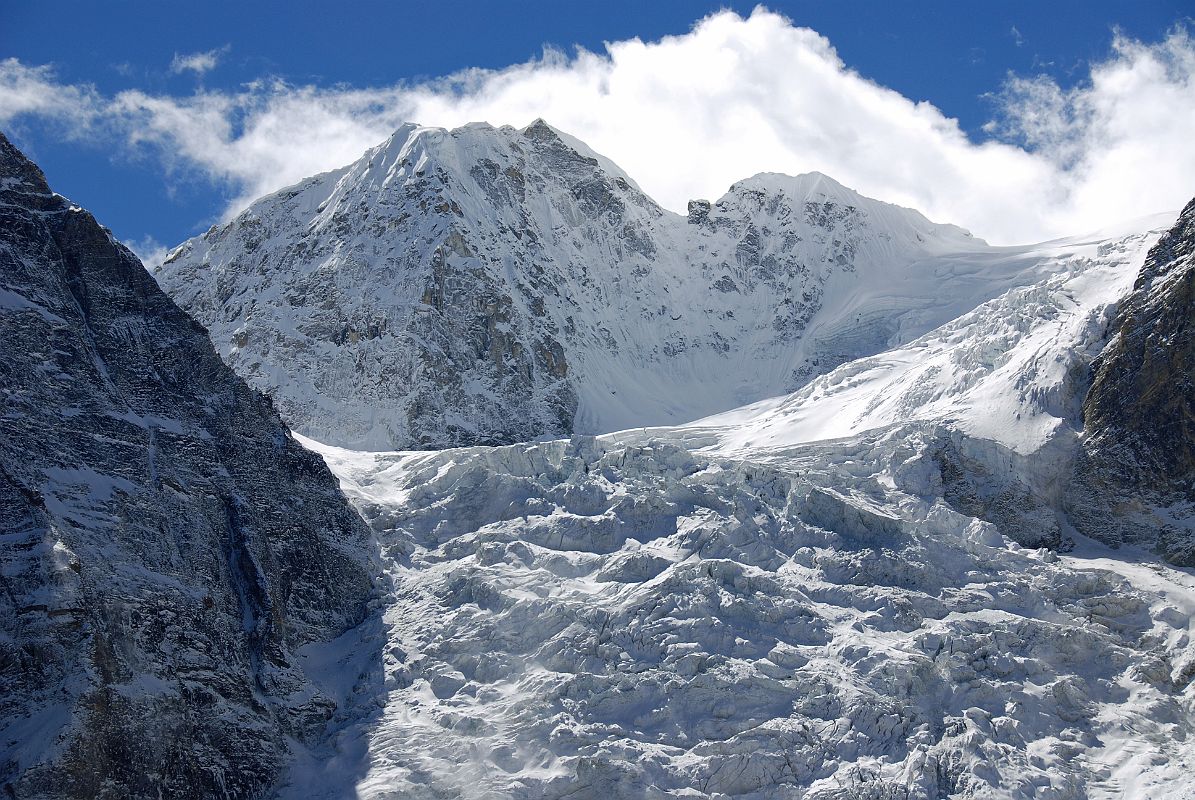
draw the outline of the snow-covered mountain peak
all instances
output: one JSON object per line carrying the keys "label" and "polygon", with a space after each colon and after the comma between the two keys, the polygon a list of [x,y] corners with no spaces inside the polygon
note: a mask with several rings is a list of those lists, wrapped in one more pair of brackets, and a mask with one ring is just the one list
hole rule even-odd
{"label": "snow-covered mountain peak", "polygon": [[383,143],[367,152],[363,160],[374,161],[380,158],[389,165],[406,163],[415,165],[417,172],[425,172],[432,164],[468,173],[479,161],[486,159],[507,160],[529,155],[543,156],[555,154],[543,162],[557,170],[572,171],[588,171],[595,167],[612,182],[620,180],[639,189],[626,173],[610,159],[597,153],[578,139],[538,119],[520,130],[508,125],[497,127],[485,122],[475,122],[453,129],[405,124]]}
{"label": "snow-covered mountain peak", "polygon": [[611,162],[539,119],[523,129],[478,123],[451,130],[407,125],[356,162],[261,199],[234,221],[185,244],[156,273],[163,286],[208,328],[219,351],[250,383],[271,394],[296,432],[339,446],[385,449],[519,441],[549,435],[681,423],[796,389],[838,364],[906,342],[1009,289],[1038,279],[1041,253],[998,251],[954,226],[933,223],[915,211],[865,197],[823,175],[758,175],[737,183],[715,204],[696,202],[686,217],[660,208]]}
{"label": "snow-covered mountain peak", "polygon": [[728,190],[731,195],[741,192],[752,191],[770,193],[784,193],[796,200],[823,200],[844,205],[859,205],[874,201],[864,197],[854,190],[820,172],[814,171],[793,175],[773,172],[762,172],[737,182]]}
{"label": "snow-covered mountain peak", "polygon": [[918,211],[867,197],[818,171],[793,176],[777,173],[761,173],[735,183],[715,205],[717,211],[736,217],[749,216],[758,224],[794,221],[810,227],[848,229],[860,243],[868,239],[885,244],[875,256],[891,261],[900,252],[944,252],[987,248],[987,243],[958,226],[932,222]]}
{"label": "snow-covered mountain peak", "polygon": [[[410,220],[412,200],[421,216],[440,216],[441,228],[482,227],[494,224],[496,215],[506,226],[526,228],[531,215],[543,226],[554,225],[561,214],[575,228],[590,218],[608,223],[615,218],[597,213],[609,211],[619,219],[626,205],[644,209],[652,217],[665,213],[643,195],[614,163],[602,158],[577,141],[539,121],[521,130],[508,126],[497,128],[486,123],[474,123],[454,129],[406,125],[349,167],[312,179],[311,192],[321,224],[335,219],[341,231],[346,217],[389,217],[389,228]],[[263,203],[258,203],[246,213],[254,214]],[[278,194],[294,194],[293,188]]]}

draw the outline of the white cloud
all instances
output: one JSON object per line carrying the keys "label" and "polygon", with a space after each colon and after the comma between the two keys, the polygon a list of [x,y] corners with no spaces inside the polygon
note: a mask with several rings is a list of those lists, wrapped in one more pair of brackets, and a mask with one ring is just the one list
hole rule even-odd
{"label": "white cloud", "polygon": [[162,263],[168,254],[170,249],[163,245],[151,235],[147,235],[138,240],[130,240],[123,242],[142,262],[148,268],[152,268]]}
{"label": "white cloud", "polygon": [[92,87],[63,85],[55,81],[51,67],[27,67],[14,58],[0,60],[0,125],[6,126],[23,116],[36,116],[58,121],[70,121],[80,125],[89,124],[95,107],[99,104],[99,97]]}
{"label": "white cloud", "polygon": [[224,47],[202,52],[187,54],[181,54],[175,53],[170,66],[170,72],[174,74],[180,74],[186,71],[191,71],[200,77],[216,67],[221,57],[229,50],[228,45]]}
{"label": "white cloud", "polygon": [[[364,89],[303,87],[267,79],[233,92],[201,91],[184,98],[130,91],[102,98],[89,88],[56,84],[48,70],[0,62],[0,122],[26,114],[82,120],[119,135],[127,145],[158,155],[170,174],[199,173],[236,193],[229,214],[255,196],[353,160],[406,120],[451,127],[475,120],[521,125],[541,116],[619,163],[648,193],[667,206],[681,211],[690,197],[717,197],[733,182],[758,172],[824,172],[868,195],[918,208],[934,219],[958,223],[995,242],[1027,241],[1088,230],[1157,211],[1177,210],[1195,193],[1195,150],[1187,141],[1195,125],[1195,45],[1182,29],[1151,46],[1117,35],[1108,60],[1093,66],[1089,83],[1065,91],[1047,78],[1012,78],[995,99],[996,118],[985,141],[972,141],[955,122],[929,103],[917,103],[858,75],[843,63],[827,39],[769,12],[758,10],[746,19],[727,11],[704,19],[688,34],[646,43],[637,39],[607,44],[605,53],[547,51],[541,59],[497,71],[473,70],[423,84]],[[36,87],[51,99],[38,106]]]}
{"label": "white cloud", "polygon": [[1195,193],[1195,148],[1191,144],[1195,123],[1195,43],[1184,29],[1175,29],[1163,42],[1150,46],[1116,33],[1111,59],[1093,66],[1089,84],[1065,91],[1046,77],[1010,79],[1001,98],[1002,122],[995,127],[1006,135],[1020,140],[1038,156],[1063,168],[1059,182],[1066,205],[1054,215],[1073,227],[1085,219],[1112,221],[1155,211],[1180,209]]}

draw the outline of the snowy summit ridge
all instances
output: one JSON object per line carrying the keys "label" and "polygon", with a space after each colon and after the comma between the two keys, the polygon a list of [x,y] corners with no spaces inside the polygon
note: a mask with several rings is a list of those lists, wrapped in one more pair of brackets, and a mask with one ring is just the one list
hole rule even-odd
{"label": "snowy summit ridge", "polygon": [[994,259],[997,252],[958,227],[932,223],[917,212],[866,198],[815,172],[796,177],[764,173],[736,183],[717,203],[694,202],[687,217],[665,210],[641,192],[624,172],[574,139],[539,121],[523,129],[475,124],[452,130],[407,125],[353,164],[260,199],[235,220],[177,248],[155,274],[171,295],[208,327],[218,350],[248,382],[271,394],[295,431],[335,444],[370,449],[421,448],[520,441],[543,436],[682,422],[790,391],[839,363],[911,338],[963,312],[1034,271],[1033,259]]}

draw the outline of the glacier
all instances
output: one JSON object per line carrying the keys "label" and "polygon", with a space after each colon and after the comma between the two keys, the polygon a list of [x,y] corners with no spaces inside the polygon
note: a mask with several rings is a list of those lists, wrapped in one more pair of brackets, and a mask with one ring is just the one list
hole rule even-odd
{"label": "glacier", "polygon": [[651,430],[496,448],[379,454],[308,445],[323,453],[349,497],[377,533],[391,587],[380,622],[386,636],[382,659],[353,688],[358,717],[331,732],[328,760],[296,769],[287,797],[338,797],[346,774],[359,776],[350,790],[365,798],[477,797],[1004,798],[1181,798],[1195,791],[1191,747],[1195,654],[1191,644],[1194,577],[1133,549],[1115,551],[1087,542],[1067,554],[1019,545],[992,523],[956,511],[944,498],[932,452],[942,434],[933,423],[912,423],[838,440],[722,455],[716,438],[698,429]]}
{"label": "glacier", "polygon": [[903,345],[841,365],[792,393],[689,423],[506,446],[380,453],[303,441],[322,455],[378,537],[391,593],[379,621],[387,639],[382,660],[353,687],[360,716],[331,732],[329,762],[299,765],[283,797],[340,796],[345,770],[358,777],[351,790],[361,797],[662,798],[1185,798],[1195,792],[1190,741],[1195,723],[1195,575],[1133,544],[1094,542],[1071,526],[1062,501],[1083,429],[1081,410],[1092,363],[1104,349],[1118,311],[1168,220],[1157,220],[1023,249],[1014,256],[1035,264],[1041,278],[1013,287]]}

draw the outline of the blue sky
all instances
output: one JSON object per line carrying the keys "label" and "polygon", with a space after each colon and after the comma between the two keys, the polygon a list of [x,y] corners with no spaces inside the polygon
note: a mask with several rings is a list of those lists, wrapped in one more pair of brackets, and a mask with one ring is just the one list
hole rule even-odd
{"label": "blue sky", "polygon": [[[672,79],[692,93],[720,76],[703,74],[702,42],[690,41],[694,23],[724,7],[738,13],[716,36],[743,61],[758,51],[760,62],[735,72],[744,94],[795,104],[787,118],[768,118],[775,127],[755,161],[741,153],[742,129],[721,130],[718,135],[653,123],[660,136],[692,138],[690,163],[726,162],[703,182],[670,179],[684,164],[650,167],[661,160],[635,150],[637,102],[611,103],[613,117],[590,130],[584,114],[545,99],[544,116],[614,157],[658,199],[675,207],[686,190],[716,196],[744,169],[820,169],[869,193],[920,207],[941,219],[960,204],[949,198],[975,193],[949,172],[910,168],[905,174],[879,174],[860,157],[817,152],[816,143],[837,135],[830,129],[801,138],[796,132],[818,126],[818,104],[841,116],[879,101],[865,97],[843,109],[818,99],[854,91],[855,84],[827,83],[820,93],[781,95],[786,83],[817,84],[824,55],[804,74],[801,59],[782,50],[820,47],[784,29],[811,28],[827,40],[845,70],[911,100],[878,122],[865,112],[858,124],[908,126],[891,115],[916,116],[916,103],[929,102],[974,148],[949,141],[912,164],[974,160],[954,170],[966,174],[985,169],[1039,183],[1038,166],[1010,151],[1008,164],[993,165],[982,143],[996,141],[1050,154],[1050,173],[1071,206],[1056,209],[1060,226],[1082,212],[1103,223],[1079,197],[1073,161],[1091,162],[1089,193],[1113,180],[1094,171],[1110,158],[1089,133],[1071,128],[1103,100],[1096,92],[1087,106],[1060,108],[1057,98],[1092,87],[1094,66],[1134,57],[1114,48],[1114,30],[1126,42],[1158,48],[1195,10],[1188,1],[1006,3],[774,2],[767,6],[788,21],[746,26],[755,4],[688,2],[353,3],[348,13],[329,3],[0,2],[0,56],[10,68],[0,81],[0,127],[41,164],[55,188],[90,209],[123,240],[173,245],[242,207],[248,198],[330,164],[320,160],[360,152],[407,112],[437,115],[457,94],[486,92],[486,102],[457,103],[439,119],[416,119],[427,124],[456,124],[470,113],[484,114],[495,123],[529,123],[517,115],[538,111],[534,101],[503,104],[503,88],[437,87],[448,99],[410,101],[410,92],[469,67],[499,72],[528,62],[541,65],[518,73],[529,95],[539,91],[536,75],[565,69],[602,70],[602,64],[568,64],[579,48],[610,60],[605,43],[677,37],[695,53],[690,80]],[[1186,40],[1162,55],[1165,86],[1150,85],[1159,105],[1191,88]],[[328,148],[316,137],[305,149],[256,166],[244,164],[269,150],[268,134],[288,148],[286,127],[327,126]],[[269,116],[302,92],[319,94],[322,111],[310,124],[297,111]],[[635,83],[633,60],[649,71],[661,69],[624,48],[625,64],[609,69]],[[961,209],[970,227],[1006,212],[981,206]],[[187,131],[164,128],[177,106],[190,114]],[[378,94],[363,107],[345,99],[354,89]],[[995,238],[1042,233],[1021,222]],[[193,129],[210,126],[211,141],[200,141]],[[22,88],[54,103],[20,98]],[[1135,77],[1151,72],[1134,60]],[[733,113],[755,115],[758,109],[737,107]],[[892,160],[892,154],[875,152],[874,161]],[[929,189],[903,186],[924,179]],[[726,102],[711,94],[710,109]],[[1043,110],[1056,116],[1040,126]],[[643,160],[645,179],[634,169]]]}

